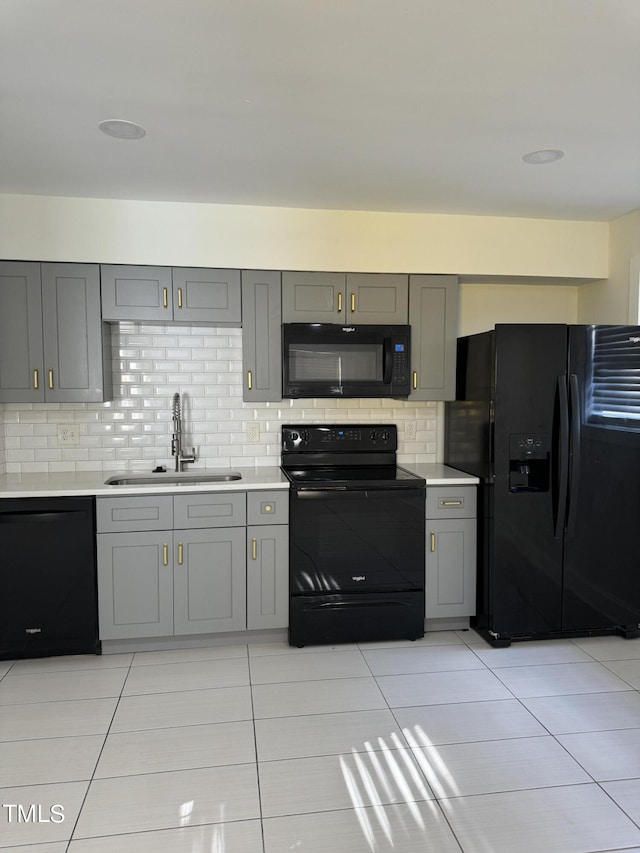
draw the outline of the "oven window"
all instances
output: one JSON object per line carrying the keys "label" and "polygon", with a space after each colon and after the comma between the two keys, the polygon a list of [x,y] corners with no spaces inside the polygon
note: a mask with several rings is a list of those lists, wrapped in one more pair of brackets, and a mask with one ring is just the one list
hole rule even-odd
{"label": "oven window", "polygon": [[327,381],[339,384],[356,381],[383,381],[383,348],[381,344],[351,344],[347,347],[336,344],[296,344],[289,344],[288,359],[289,379],[294,382]]}

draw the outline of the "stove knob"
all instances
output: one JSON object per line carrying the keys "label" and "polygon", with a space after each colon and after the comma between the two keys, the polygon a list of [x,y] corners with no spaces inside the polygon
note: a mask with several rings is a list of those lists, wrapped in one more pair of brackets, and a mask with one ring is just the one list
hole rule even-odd
{"label": "stove knob", "polygon": [[386,442],[390,440],[390,435],[389,431],[386,430],[382,432],[381,437],[382,441]]}
{"label": "stove knob", "polygon": [[296,441],[300,438],[299,437],[298,433],[294,432],[293,432],[291,433],[290,434],[290,439],[295,442]]}
{"label": "stove knob", "polygon": [[378,434],[375,430],[371,430],[369,434],[369,437],[371,441],[375,442],[378,438]]}
{"label": "stove knob", "polygon": [[301,437],[303,442],[308,442],[310,438],[310,432],[306,430],[301,433]]}

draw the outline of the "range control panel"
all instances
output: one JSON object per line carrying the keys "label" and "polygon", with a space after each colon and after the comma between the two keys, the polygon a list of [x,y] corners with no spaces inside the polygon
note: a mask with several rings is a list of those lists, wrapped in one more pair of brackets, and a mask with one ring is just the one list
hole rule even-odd
{"label": "range control panel", "polygon": [[282,448],[283,452],[294,451],[369,451],[376,450],[395,451],[397,447],[397,428],[395,424],[373,425],[375,424],[357,425],[350,424],[346,425],[282,425]]}

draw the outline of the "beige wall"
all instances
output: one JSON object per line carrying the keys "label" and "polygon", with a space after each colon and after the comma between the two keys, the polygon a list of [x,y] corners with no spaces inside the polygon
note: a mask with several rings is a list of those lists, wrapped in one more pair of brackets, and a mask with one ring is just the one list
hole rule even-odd
{"label": "beige wall", "polygon": [[19,259],[285,269],[421,272],[469,275],[553,277],[599,279],[608,276],[608,223],[514,218],[320,210],[7,195],[0,195],[0,257]]}
{"label": "beige wall", "polygon": [[[609,276],[607,280],[585,285],[579,289],[579,322],[588,323],[637,324],[638,320],[637,306],[638,298],[637,261],[632,265],[632,260],[640,254],[640,211],[635,211],[609,223],[610,238],[609,263]],[[635,271],[634,293],[630,293],[630,270],[632,266]]]}
{"label": "beige wall", "polygon": [[519,284],[483,284],[461,284],[460,295],[459,335],[473,334],[491,329],[497,323],[578,323],[578,296],[580,287],[552,285],[542,286],[534,286]]}

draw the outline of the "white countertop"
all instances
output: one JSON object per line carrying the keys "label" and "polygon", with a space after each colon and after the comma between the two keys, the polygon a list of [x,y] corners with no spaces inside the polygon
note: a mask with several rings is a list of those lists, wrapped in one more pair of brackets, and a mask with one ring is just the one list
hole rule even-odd
{"label": "white countertop", "polygon": [[[190,482],[172,483],[160,480],[156,483],[145,485],[106,485],[104,481],[113,476],[129,477],[138,476],[154,476],[150,473],[127,471],[65,473],[33,473],[21,475],[0,475],[0,498],[31,497],[51,497],[91,495],[107,496],[170,493],[183,492],[241,491],[263,489],[288,489],[289,483],[278,466],[232,468],[243,476],[240,480],[218,483],[206,482]],[[196,481],[198,475],[227,474],[231,471],[226,469],[203,468],[190,471]]]}
{"label": "white countertop", "polygon": [[441,485],[472,485],[480,483],[479,478],[447,466],[441,463],[407,463],[399,462],[400,466],[412,472],[425,479],[428,486]]}
{"label": "white countertop", "polygon": [[[106,485],[104,481],[113,476],[129,477],[138,475],[148,476],[142,472],[122,471],[68,473],[33,473],[21,475],[11,474],[0,476],[0,498],[33,497],[51,497],[91,495],[109,496],[185,492],[240,491],[266,489],[287,489],[290,484],[277,465],[246,468],[233,468],[242,475],[242,479],[228,482],[159,482],[146,485]],[[472,485],[480,482],[477,478],[438,463],[400,463],[400,466],[424,478],[428,485]],[[230,473],[225,469],[206,468],[189,471],[193,476]]]}

